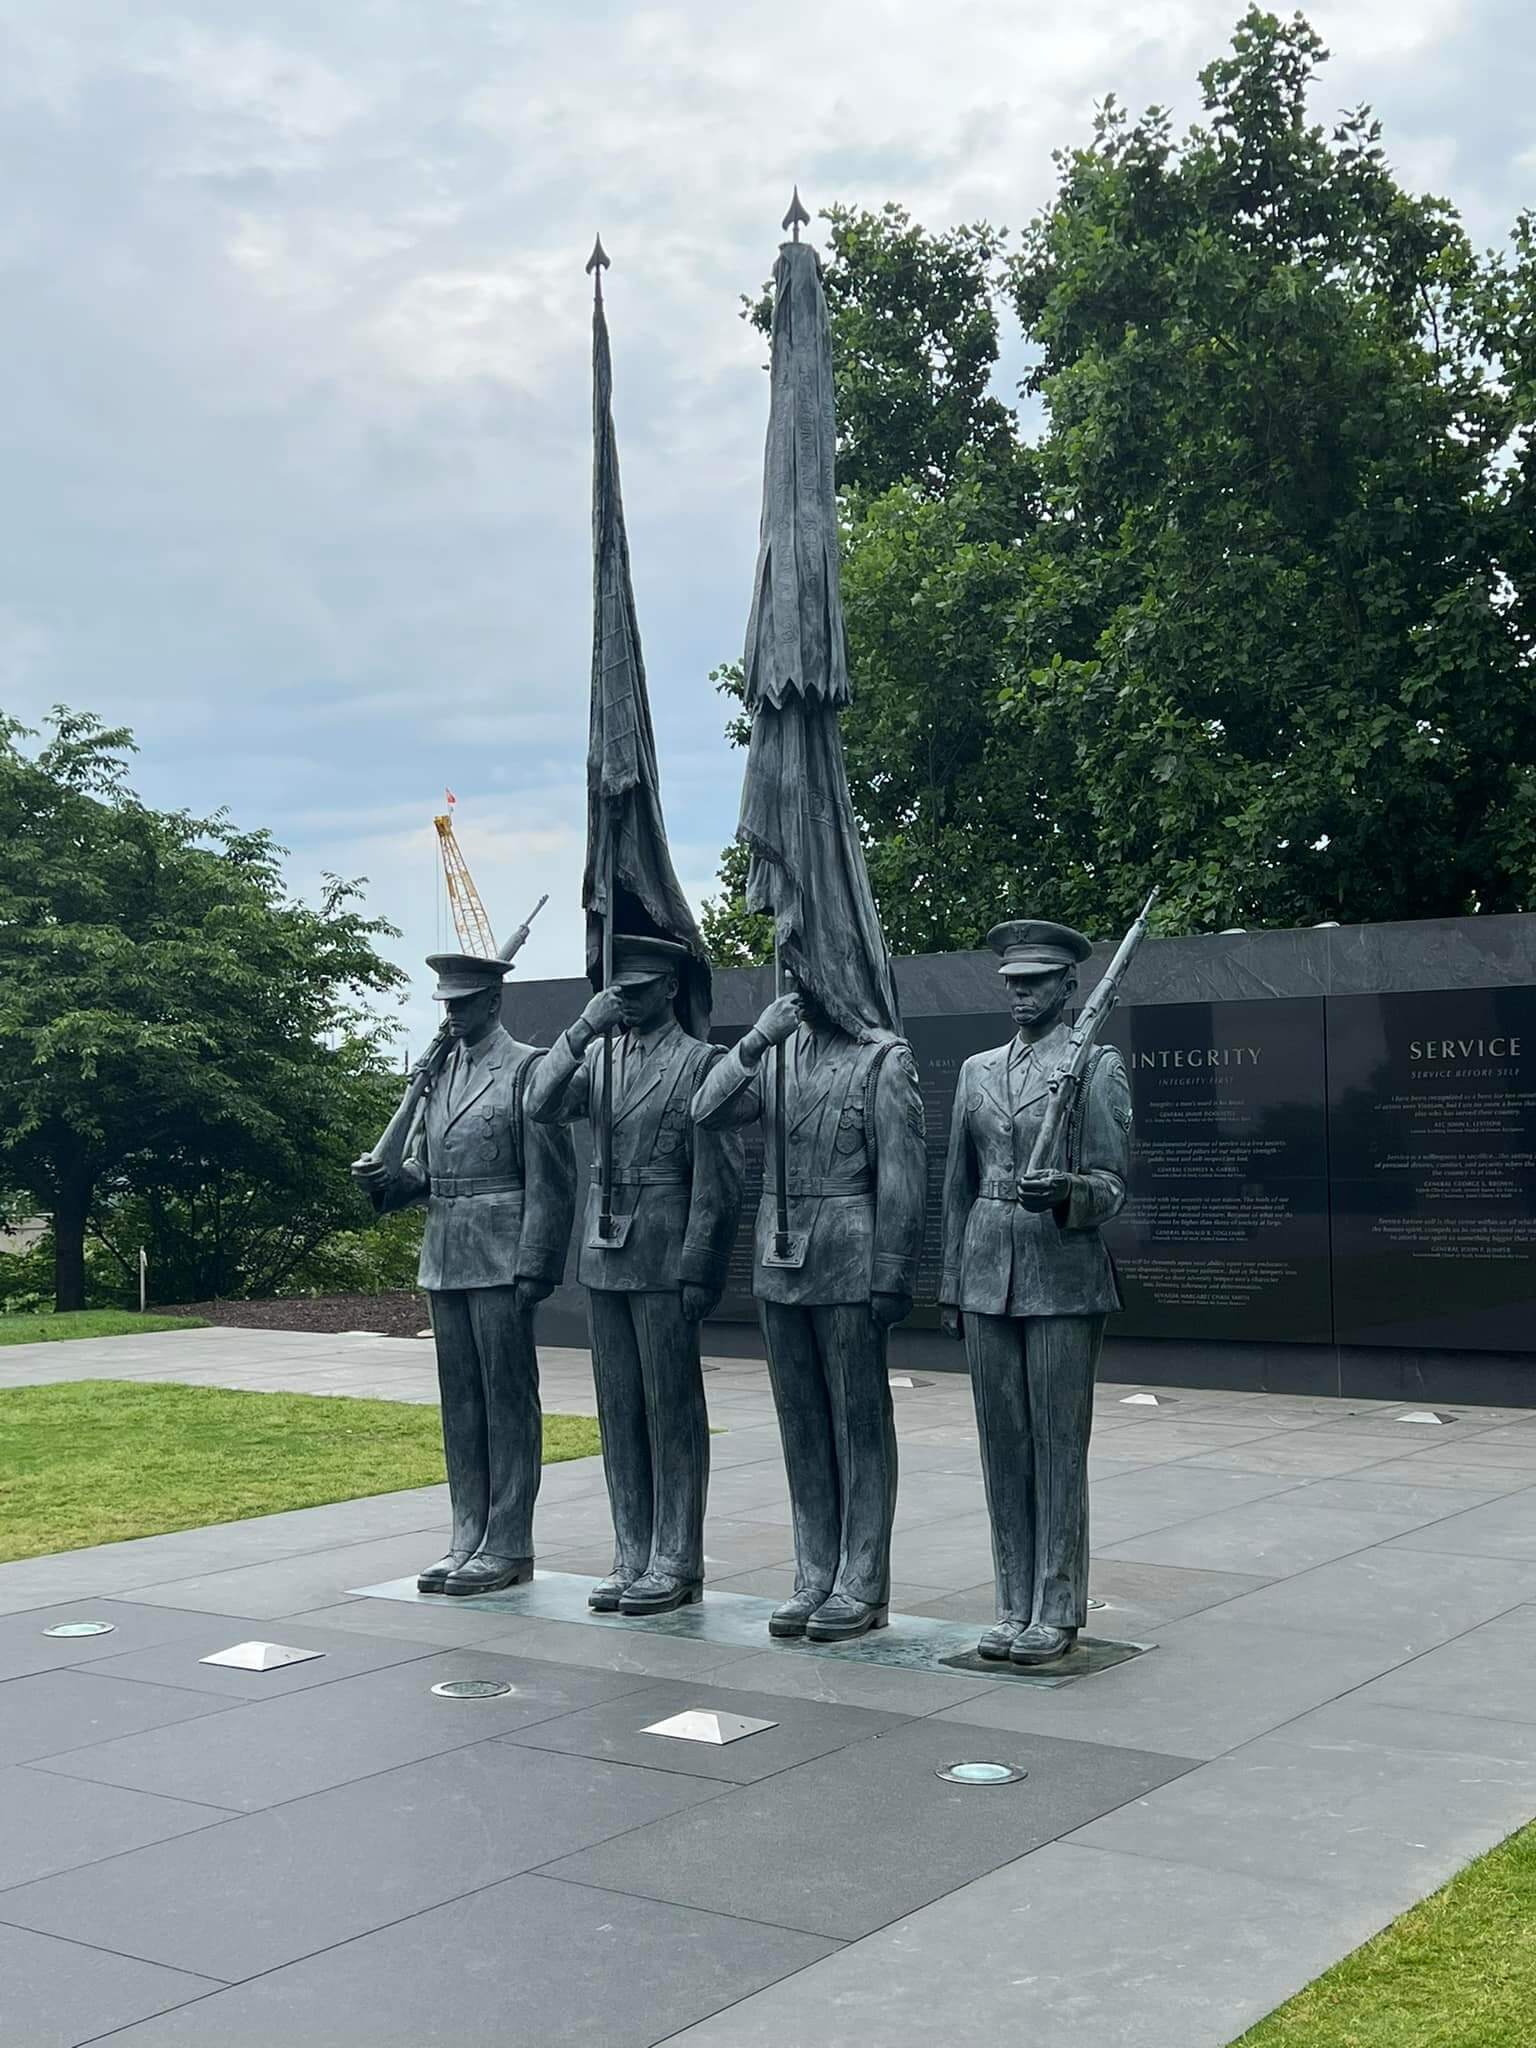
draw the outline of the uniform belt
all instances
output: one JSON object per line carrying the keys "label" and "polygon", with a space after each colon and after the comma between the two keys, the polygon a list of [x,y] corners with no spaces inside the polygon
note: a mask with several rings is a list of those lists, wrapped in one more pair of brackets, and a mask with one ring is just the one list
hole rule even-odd
{"label": "uniform belt", "polygon": [[803,1179],[792,1175],[788,1178],[787,1193],[792,1198],[812,1199],[833,1196],[847,1196],[868,1194],[874,1191],[873,1177],[867,1174],[820,1180]]}
{"label": "uniform belt", "polygon": [[431,1196],[439,1198],[453,1198],[522,1191],[524,1184],[522,1180],[506,1176],[446,1176],[432,1175],[430,1183]]}
{"label": "uniform belt", "polygon": [[639,1188],[690,1185],[690,1175],[684,1172],[669,1172],[650,1168],[637,1172],[615,1172],[612,1179],[613,1189]]}
{"label": "uniform belt", "polygon": [[1006,1180],[994,1179],[981,1181],[978,1191],[979,1198],[1011,1202],[1017,1202],[1017,1179]]}

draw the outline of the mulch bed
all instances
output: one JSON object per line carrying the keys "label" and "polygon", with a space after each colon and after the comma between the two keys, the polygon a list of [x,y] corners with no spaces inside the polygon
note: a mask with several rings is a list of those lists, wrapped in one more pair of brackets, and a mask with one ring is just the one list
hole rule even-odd
{"label": "mulch bed", "polygon": [[414,1338],[429,1326],[426,1300],[413,1290],[387,1293],[354,1294],[241,1301],[210,1300],[155,1309],[160,1314],[196,1316],[211,1324],[244,1328],[299,1331],[320,1334],[367,1331],[383,1335]]}

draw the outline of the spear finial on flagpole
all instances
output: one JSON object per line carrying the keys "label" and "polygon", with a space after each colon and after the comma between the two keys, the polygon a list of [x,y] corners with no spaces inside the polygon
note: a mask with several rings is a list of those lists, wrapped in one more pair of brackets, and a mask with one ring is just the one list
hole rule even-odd
{"label": "spear finial on flagpole", "polygon": [[600,301],[602,297],[602,271],[611,265],[611,260],[606,253],[599,233],[595,239],[592,253],[585,267],[588,274],[592,274],[594,278],[594,298]]}
{"label": "spear finial on flagpole", "polygon": [[800,236],[800,225],[810,225],[811,217],[804,207],[796,184],[794,188],[791,204],[781,224],[782,229],[792,229],[792,239],[798,243]]}

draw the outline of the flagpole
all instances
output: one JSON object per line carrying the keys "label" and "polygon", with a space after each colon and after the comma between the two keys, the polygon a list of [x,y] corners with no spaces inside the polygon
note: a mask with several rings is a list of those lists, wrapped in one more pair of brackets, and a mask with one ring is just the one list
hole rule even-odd
{"label": "flagpole", "polygon": [[[613,1237],[613,1031],[611,1025],[604,1031],[602,1059],[602,1093],[600,1146],[600,1210],[597,1234],[602,1241]],[[616,887],[616,818],[609,814],[607,839],[608,857],[605,884],[601,971],[604,991],[611,989],[613,970],[613,911]],[[602,272],[611,263],[598,236],[586,268],[593,278],[595,320],[602,301]]]}
{"label": "flagpole", "polygon": [[[602,1059],[602,1088],[600,1170],[601,1182],[598,1233],[600,1240],[610,1240],[613,1235],[613,1030],[611,1024],[604,1032]],[[603,913],[602,976],[604,990],[611,988],[613,971],[613,909],[616,880],[612,832],[610,828],[605,908]]]}
{"label": "flagpole", "polygon": [[[775,1257],[781,1261],[788,1261],[791,1247],[788,1207],[786,1081],[786,1045],[781,1039],[775,1046],[775,1079],[776,1101],[775,1130],[775,1196],[776,1206]],[[776,932],[774,949],[775,995],[780,998],[784,992],[784,975],[780,948]]]}

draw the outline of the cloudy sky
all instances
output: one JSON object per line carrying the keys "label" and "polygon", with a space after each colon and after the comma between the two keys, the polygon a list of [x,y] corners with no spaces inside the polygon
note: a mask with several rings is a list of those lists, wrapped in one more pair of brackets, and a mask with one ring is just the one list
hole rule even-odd
{"label": "cloudy sky", "polygon": [[[1020,225],[1049,198],[1052,149],[1082,139],[1102,94],[1195,112],[1195,70],[1225,46],[1240,0],[946,0],[644,6],[584,0],[195,0],[0,0],[0,478],[0,706],[32,720],[57,700],[133,725],[142,747],[135,778],[147,798],[273,827],[303,891],[326,869],[370,877],[369,902],[405,930],[394,953],[413,967],[440,937],[440,892],[430,820],[446,784],[458,794],[460,836],[498,928],[551,891],[522,972],[576,973],[590,608],[587,252],[599,227],[614,261],[608,291],[629,527],[673,847],[686,888],[699,900],[734,824],[740,776],[707,671],[739,651],[749,591],[767,389],[760,342],[737,318],[737,295],[768,275],[792,181],[811,205],[900,201],[932,227],[978,217]],[[1479,242],[1495,242],[1536,194],[1536,75],[1528,0],[1317,0],[1308,13],[1333,49],[1319,113],[1369,97],[1403,176],[1455,200]],[[429,1007],[416,997],[405,1016],[417,1044]]]}

